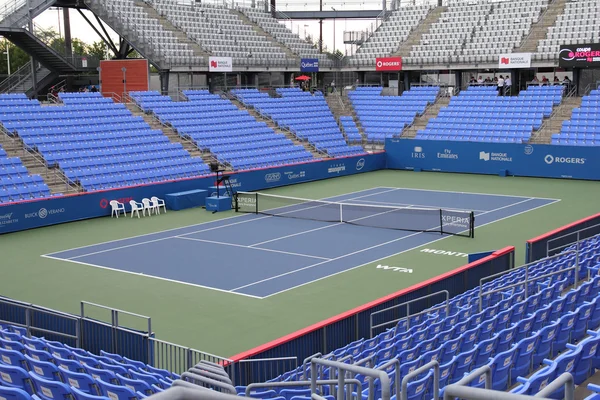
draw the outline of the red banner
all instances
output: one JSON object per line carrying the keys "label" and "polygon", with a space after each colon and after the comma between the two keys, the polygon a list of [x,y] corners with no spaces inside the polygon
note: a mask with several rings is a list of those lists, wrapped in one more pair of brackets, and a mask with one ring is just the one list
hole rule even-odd
{"label": "red banner", "polygon": [[402,68],[402,57],[386,57],[384,58],[376,58],[376,71],[400,71]]}

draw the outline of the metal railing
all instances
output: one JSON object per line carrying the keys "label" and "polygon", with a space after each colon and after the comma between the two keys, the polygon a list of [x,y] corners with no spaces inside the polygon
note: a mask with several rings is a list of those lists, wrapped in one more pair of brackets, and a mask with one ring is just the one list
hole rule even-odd
{"label": "metal railing", "polygon": [[239,360],[234,367],[236,376],[240,377],[245,382],[247,377],[251,378],[253,382],[264,382],[280,375],[286,372],[294,370],[298,368],[298,361],[297,357],[278,357],[276,358],[250,359]]}
{"label": "metal railing", "polygon": [[[550,253],[556,250],[559,252],[551,254],[555,255],[561,252],[565,249],[575,244],[576,248],[574,251],[580,252],[581,242],[591,239],[595,237],[600,237],[600,233],[588,236],[582,237],[582,233],[592,229],[596,230],[600,230],[600,224],[595,224],[571,233],[559,236],[551,239],[547,241],[546,246],[546,256],[550,257],[551,255]],[[573,236],[575,236],[575,240],[571,242],[551,248],[550,243]]]}
{"label": "metal railing", "polygon": [[0,83],[0,93],[4,93],[9,91],[20,84],[22,84],[27,78],[31,77],[31,61],[29,61],[26,63]]}
{"label": "metal railing", "polygon": [[[541,280],[570,271],[574,271],[574,284],[576,288],[578,285],[579,253],[572,250],[532,262],[513,269],[488,276],[480,279],[479,291],[478,293],[479,309],[480,313],[483,309],[483,297],[506,291],[512,288],[518,288],[522,286],[524,289],[524,294],[525,298],[529,297],[528,289],[529,283]],[[536,265],[546,260],[557,258],[563,258],[569,254],[575,254],[575,262],[573,266],[562,269],[556,271],[533,277],[529,277],[531,266]],[[521,269],[525,269],[525,275],[524,280],[514,284],[507,285],[491,290],[484,292],[484,282],[500,276],[520,270]]]}
{"label": "metal railing", "polygon": [[[403,320],[406,320],[406,325],[407,331],[410,327],[410,318],[416,316],[430,313],[436,310],[445,309],[448,316],[449,312],[449,300],[450,296],[448,290],[443,290],[420,297],[400,304],[377,311],[370,314],[370,337],[373,338],[374,330],[379,328],[383,328],[387,326],[394,325]],[[420,301],[423,301],[432,297],[443,295],[445,295],[445,304],[435,306],[414,314],[410,314],[410,304]],[[403,307],[406,307],[406,316],[395,319],[382,323],[374,325],[374,318],[378,315],[398,310]]]}
{"label": "metal railing", "polygon": [[26,6],[27,2],[26,0],[5,0],[0,7],[0,21],[3,21],[7,17],[11,15],[16,11],[21,8]]}
{"label": "metal railing", "polygon": [[439,399],[439,393],[440,369],[439,364],[435,359],[417,369],[411,372],[402,378],[400,396],[399,400],[408,400],[408,382],[416,378],[423,373],[433,369],[433,399]]}

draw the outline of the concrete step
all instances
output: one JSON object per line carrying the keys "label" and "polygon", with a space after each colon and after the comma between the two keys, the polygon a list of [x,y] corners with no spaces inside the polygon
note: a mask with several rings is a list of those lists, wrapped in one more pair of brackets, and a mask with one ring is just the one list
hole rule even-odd
{"label": "concrete step", "polygon": [[263,29],[262,27],[251,20],[244,14],[240,11],[233,9],[229,9],[230,13],[237,16],[239,18],[247,25],[251,26],[257,34],[266,38],[272,43],[278,47],[284,52],[286,53],[287,57],[292,58],[299,58],[299,55],[295,53],[288,47],[279,41],[268,32]]}
{"label": "concrete step", "polygon": [[403,130],[401,137],[414,138],[419,130],[421,130],[425,128],[430,119],[437,117],[439,112],[442,107],[446,107],[450,101],[450,97],[441,97],[440,95],[432,105],[428,106],[424,113],[420,116],[416,117],[412,124],[408,127]]}
{"label": "concrete step", "polygon": [[514,49],[513,52],[533,52],[537,51],[537,47],[540,40],[547,38],[548,29],[550,26],[554,26],[559,15],[563,14],[566,6],[566,0],[553,0],[543,14],[542,14],[537,23],[531,24],[530,33],[523,41],[520,46]]}
{"label": "concrete step", "polygon": [[556,109],[552,116],[544,122],[540,130],[539,130],[533,134],[530,140],[531,143],[546,144],[550,144],[552,139],[552,135],[557,134],[561,131],[562,127],[564,121],[571,119],[572,113],[574,108],[577,108],[581,105],[582,97],[572,97],[564,100]]}
{"label": "concrete step", "polygon": [[233,97],[227,97],[238,109],[243,110],[247,112],[251,115],[258,121],[265,122],[269,127],[273,129],[275,133],[283,135],[287,138],[291,140],[295,145],[302,145],[306,150],[312,154],[314,158],[329,158],[326,154],[319,153],[308,141],[298,139],[293,133],[286,129],[283,129],[278,126],[276,122],[269,118],[264,117],[252,108],[248,108],[241,102],[237,99]]}
{"label": "concrete step", "polygon": [[20,139],[7,136],[4,132],[0,132],[0,144],[6,152],[8,157],[19,157],[27,170],[29,175],[40,175],[49,188],[52,194],[61,193],[74,193],[83,191],[81,188],[67,183],[67,179],[61,171],[57,168],[48,168],[43,161],[43,159],[40,154],[35,155],[27,151]]}
{"label": "concrete step", "polygon": [[438,6],[430,11],[427,15],[425,19],[421,21],[417,27],[412,31],[404,42],[400,44],[397,50],[392,55],[399,56],[408,57],[413,47],[421,42],[422,35],[429,32],[432,24],[438,21],[442,13],[447,10],[447,6]]}

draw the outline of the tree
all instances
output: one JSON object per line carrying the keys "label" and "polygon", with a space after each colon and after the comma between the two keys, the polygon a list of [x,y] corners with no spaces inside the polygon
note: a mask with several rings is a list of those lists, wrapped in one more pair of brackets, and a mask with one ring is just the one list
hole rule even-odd
{"label": "tree", "polygon": [[6,59],[6,49],[8,45],[9,50],[11,70],[11,73],[13,73],[24,65],[29,61],[30,57],[27,53],[13,44],[5,39],[0,42],[0,75],[8,75],[8,65]]}
{"label": "tree", "polygon": [[109,59],[113,56],[108,49],[105,43],[101,40],[100,40],[93,43],[87,47],[87,54],[92,57],[102,60]]}

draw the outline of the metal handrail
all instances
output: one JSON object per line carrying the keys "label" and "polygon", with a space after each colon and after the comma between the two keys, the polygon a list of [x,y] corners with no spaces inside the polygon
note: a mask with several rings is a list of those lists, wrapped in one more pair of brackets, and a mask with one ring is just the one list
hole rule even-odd
{"label": "metal handrail", "polygon": [[[547,6],[544,11],[541,12],[539,16],[538,21],[536,24],[541,22],[544,17],[548,11],[551,5],[553,4],[554,0],[550,0],[547,5]],[[531,28],[530,28],[528,33],[522,40],[517,48],[521,48],[526,42],[529,38],[535,29]]]}
{"label": "metal handrail", "polygon": [[[416,299],[410,300],[397,305],[393,306],[374,312],[370,314],[370,337],[373,338],[373,329],[379,328],[393,324],[395,324],[405,319],[407,320],[407,328],[410,328],[410,318],[419,315],[431,313],[432,311],[445,308],[447,316],[449,313],[449,300],[450,296],[448,290],[443,290],[423,296]],[[410,304],[419,301],[436,296],[441,294],[445,294],[445,305],[437,305],[415,314],[410,315]],[[386,312],[402,307],[406,305],[406,316],[377,325],[373,325],[374,316]]]}
{"label": "metal handrail", "polygon": [[[549,257],[549,253],[554,250],[564,249],[574,244],[578,245],[576,251],[579,251],[579,245],[582,241],[587,240],[600,236],[600,233],[590,236],[581,239],[580,233],[590,229],[600,227],[600,224],[596,224],[591,226],[586,227],[574,232],[556,237],[549,240],[546,244],[546,251],[547,249],[546,257]],[[560,239],[562,239],[573,235],[576,234],[577,239],[574,241],[558,247],[550,248],[550,243]]]}
{"label": "metal handrail", "polygon": [[[435,359],[411,372],[402,378],[400,400],[408,400],[408,382],[414,378],[427,371],[431,369],[435,370],[434,371],[433,384],[433,399],[439,399],[439,392],[440,370],[439,363]],[[491,381],[491,375],[490,378]]]}
{"label": "metal handrail", "polygon": [[[566,251],[553,256],[544,258],[515,268],[485,277],[480,279],[479,292],[478,296],[479,302],[479,311],[483,311],[483,297],[495,293],[505,291],[508,289],[524,286],[524,294],[525,298],[528,298],[528,283],[544,279],[556,275],[561,274],[567,271],[574,270],[574,284],[577,288],[579,279],[578,275],[579,261],[579,252],[572,250],[570,251]],[[568,254],[575,254],[576,256],[575,265],[571,267],[566,268],[553,272],[534,277],[530,279],[529,276],[529,267],[533,265],[538,264],[543,261],[554,258],[563,257]],[[517,283],[504,286],[483,293],[483,281],[491,279],[505,274],[514,272],[519,269],[525,268],[525,277],[523,281]]]}

